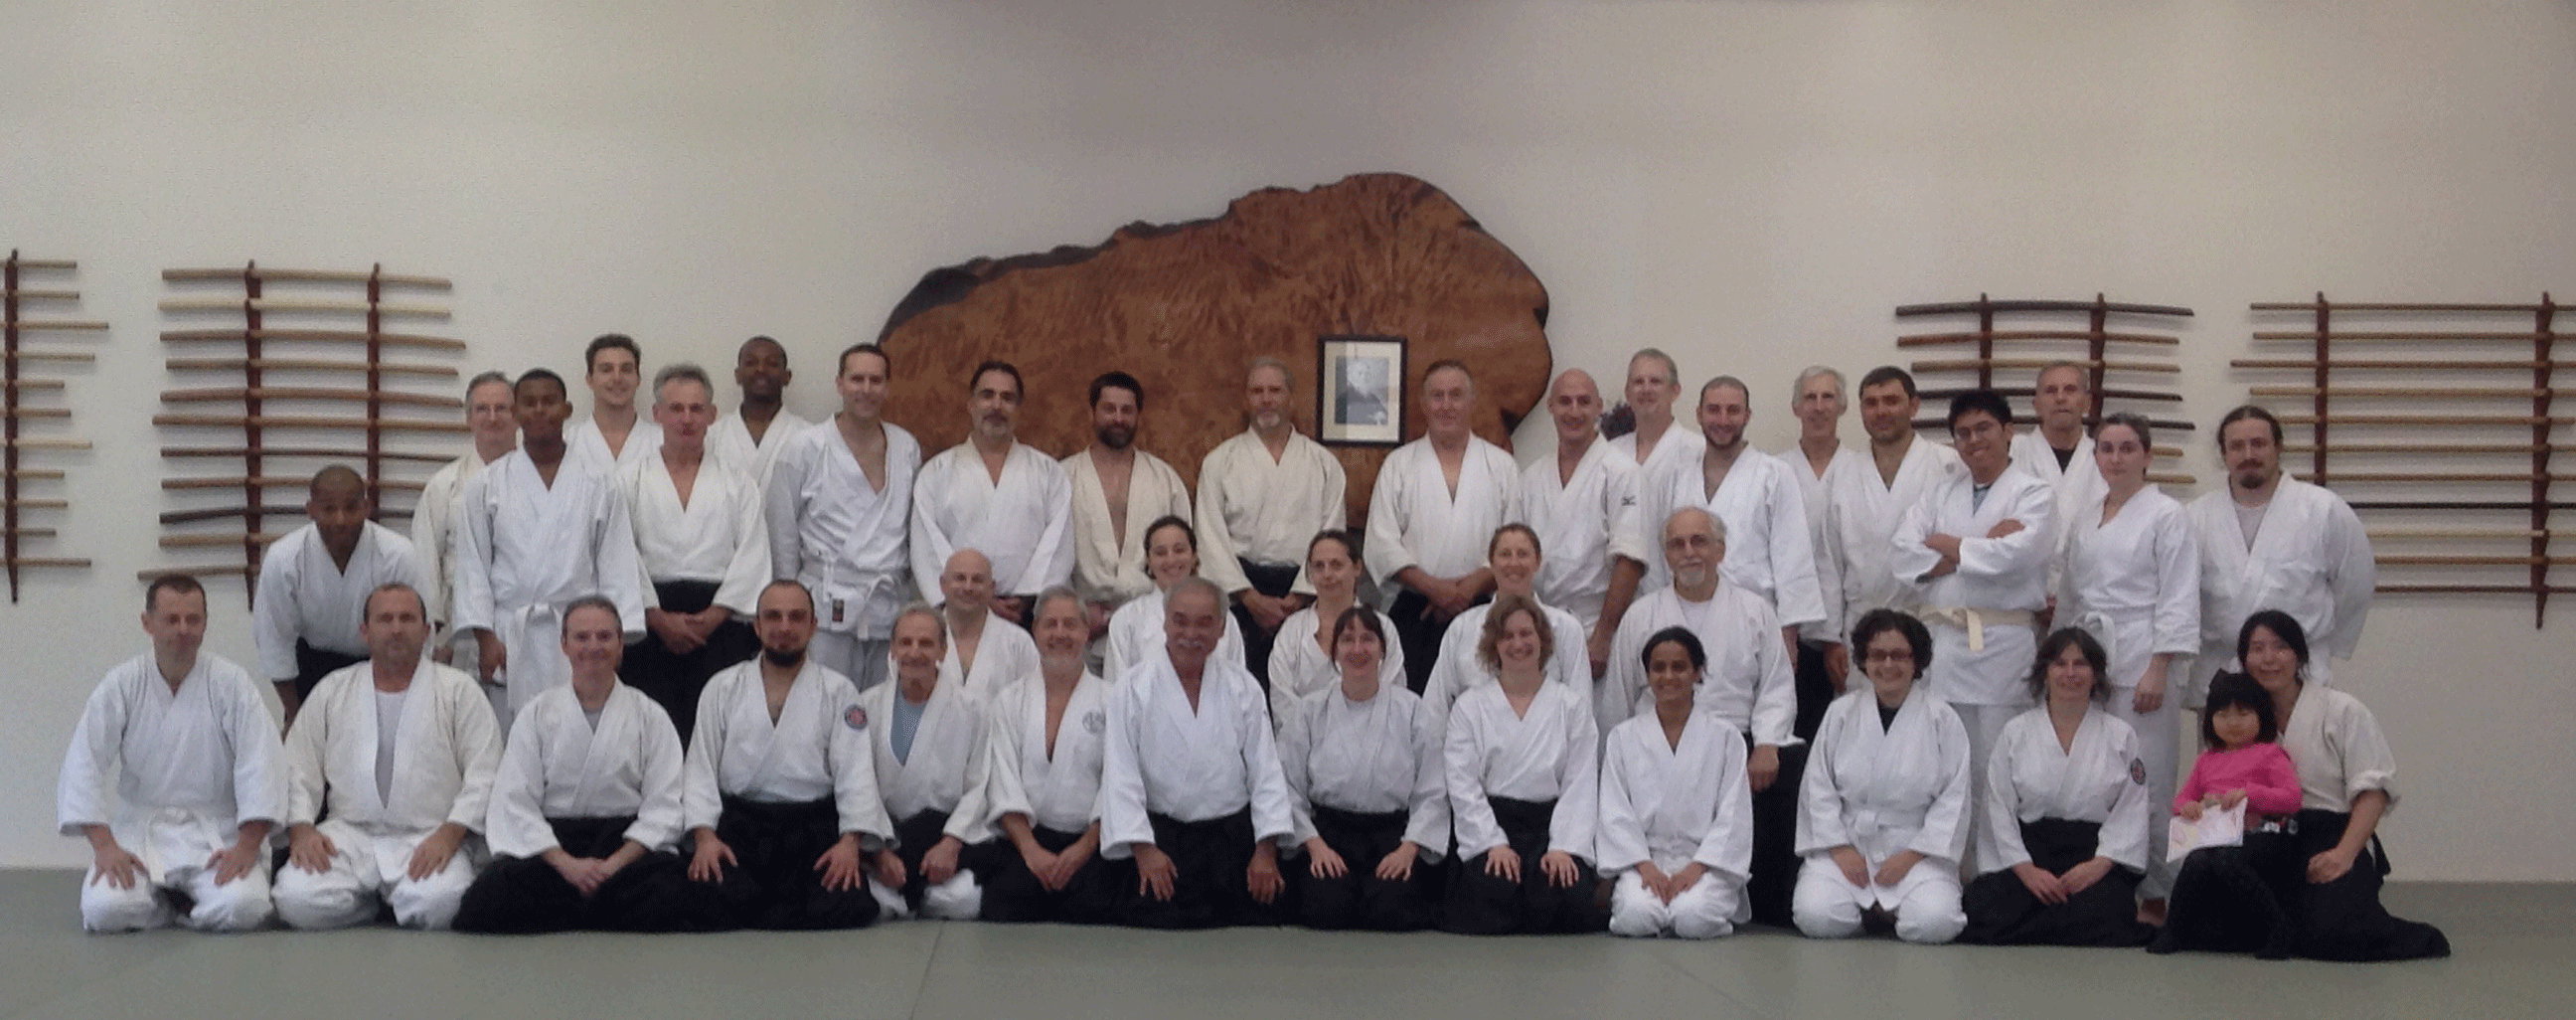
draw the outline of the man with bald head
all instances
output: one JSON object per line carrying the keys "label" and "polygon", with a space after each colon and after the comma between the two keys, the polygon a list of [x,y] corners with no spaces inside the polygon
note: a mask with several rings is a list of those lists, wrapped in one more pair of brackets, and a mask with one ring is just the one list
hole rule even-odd
{"label": "man with bald head", "polygon": [[1278,898],[1285,884],[1276,862],[1279,848],[1294,838],[1292,807],[1262,692],[1244,669],[1215,654],[1225,619],[1221,594],[1213,583],[1193,576],[1176,583],[1166,595],[1165,652],[1120,682],[1110,695],[1100,801],[1102,857],[1112,860],[1134,859],[1136,880],[1118,911],[1121,922],[1141,927],[1190,928],[1276,923]]}
{"label": "man with bald head", "polygon": [[1012,682],[1038,671],[1040,656],[1030,634],[994,611],[994,579],[990,560],[972,548],[955,550],[948,558],[938,580],[946,639],[941,665],[978,696],[990,697]]}
{"label": "man with bald head", "polygon": [[1561,373],[1550,387],[1545,406],[1556,429],[1555,456],[1531,463],[1520,475],[1518,501],[1523,518],[1549,551],[1533,586],[1541,604],[1568,610],[1584,625],[1591,673],[1598,678],[1605,668],[1610,642],[1643,574],[1645,551],[1632,545],[1633,531],[1620,525],[1634,504],[1636,465],[1599,436],[1601,400],[1597,385],[1589,374],[1577,369]]}
{"label": "man with bald head", "polygon": [[1472,433],[1478,393],[1466,364],[1446,358],[1431,365],[1422,378],[1427,434],[1392,451],[1380,466],[1371,497],[1363,558],[1380,590],[1394,597],[1387,611],[1405,652],[1408,686],[1418,693],[1426,686],[1451,620],[1490,595],[1495,584],[1485,548],[1495,529],[1517,518],[1518,467],[1509,453]]}
{"label": "man with bald head", "polygon": [[739,345],[733,378],[741,394],[737,407],[718,418],[706,436],[707,455],[763,483],[788,440],[814,425],[785,408],[782,394],[793,378],[784,346],[769,336],[753,336]]}
{"label": "man with bald head", "polygon": [[331,465],[316,474],[308,487],[307,524],[274,541],[263,555],[252,611],[253,636],[260,673],[274,683],[290,727],[302,702],[325,675],[367,659],[369,652],[360,630],[365,596],[384,584],[402,584],[418,590],[428,587],[413,546],[407,538],[370,520],[375,510],[364,479],[345,465]]}

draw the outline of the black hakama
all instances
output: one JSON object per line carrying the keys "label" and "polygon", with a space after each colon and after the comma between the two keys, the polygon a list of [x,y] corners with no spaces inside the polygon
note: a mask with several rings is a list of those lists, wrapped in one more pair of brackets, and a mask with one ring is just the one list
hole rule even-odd
{"label": "black hakama", "polygon": [[1438,869],[1418,856],[1407,879],[1392,882],[1374,874],[1379,861],[1396,850],[1405,838],[1410,812],[1358,813],[1313,804],[1310,812],[1317,836],[1344,860],[1345,873],[1338,878],[1316,878],[1307,861],[1290,868],[1299,921],[1309,927],[1326,930],[1416,931],[1434,926],[1436,916],[1432,877]]}
{"label": "black hakama", "polygon": [[[1810,745],[1803,743],[1777,748],[1779,771],[1772,784],[1751,796],[1752,845],[1745,896],[1753,922],[1793,929],[1792,902],[1798,875],[1804,862],[1796,850],[1796,830],[1801,807],[1799,793]],[[1749,750],[1754,743],[1749,733],[1745,735],[1745,745]]]}
{"label": "black hakama", "polygon": [[[651,698],[669,714],[684,747],[692,737],[700,694],[712,675],[760,653],[760,644],[747,622],[729,618],[715,628],[700,647],[684,655],[670,651],[660,636],[648,630],[643,640],[627,648],[619,670],[621,680]],[[709,608],[720,587],[717,582],[680,580],[653,583],[662,610],[677,613],[695,613]]]}
{"label": "black hakama", "polygon": [[762,803],[728,795],[724,797],[715,835],[733,851],[737,864],[725,868],[718,887],[737,927],[778,930],[814,930],[860,928],[873,923],[880,910],[869,890],[865,854],[861,853],[860,885],[842,890],[825,890],[816,862],[840,838],[838,809],[831,799],[799,803]]}
{"label": "black hakama", "polygon": [[2167,922],[2148,945],[2149,952],[2161,954],[2187,950],[2226,953],[2253,953],[2264,959],[2288,958],[2296,942],[2287,906],[2304,880],[2304,863],[2294,837],[2281,831],[2247,831],[2242,845],[2205,847],[2192,851],[2179,866],[2168,900]]}
{"label": "black hakama", "polygon": [[1183,822],[1158,812],[1149,814],[1155,845],[1175,866],[1173,897],[1162,901],[1140,892],[1133,872],[1119,892],[1118,921],[1129,926],[1166,929],[1198,929],[1228,926],[1264,926],[1280,924],[1284,894],[1269,905],[1254,901],[1248,889],[1248,869],[1254,854],[1255,835],[1249,806],[1232,814],[1199,822]]}
{"label": "black hakama", "polygon": [[1581,856],[1575,857],[1577,876],[1571,887],[1556,886],[1539,863],[1549,848],[1550,824],[1557,801],[1531,802],[1499,797],[1486,798],[1510,848],[1520,857],[1520,880],[1512,882],[1486,872],[1490,851],[1460,860],[1450,882],[1439,924],[1442,931],[1474,935],[1589,933],[1607,930],[1607,912],[1595,903],[1598,875]]}
{"label": "black hakama", "polygon": [[292,682],[299,704],[309,700],[321,680],[330,674],[344,668],[368,661],[368,655],[351,655],[315,648],[300,638],[295,643],[294,654],[297,672]]}
{"label": "black hakama", "polygon": [[2375,835],[2344,876],[2325,884],[2306,882],[2304,872],[2307,859],[2336,847],[2351,820],[2347,813],[2308,809],[2297,813],[2296,852],[2298,891],[2288,898],[2296,955],[2319,960],[2365,962],[2444,957],[2451,955],[2446,936],[2431,924],[2401,920],[2389,914],[2380,901],[2381,890],[2390,868],[2380,842]]}
{"label": "black hakama", "polygon": [[[2141,875],[2116,864],[2098,881],[2059,904],[2042,904],[2010,868],[1978,875],[1964,890],[1963,905],[1968,921],[1957,941],[1971,944],[2142,947],[2156,934],[2153,929],[2137,920],[2135,894]],[[2051,817],[2020,823],[2021,838],[2035,866],[2057,875],[2095,857],[2098,850],[2100,824]]]}
{"label": "black hakama", "polygon": [[[1263,628],[1250,611],[1241,604],[1230,600],[1230,611],[1237,620],[1246,656],[1246,665],[1266,695],[1269,688],[1268,661],[1277,637],[1276,628]],[[1285,597],[1292,592],[1295,580],[1302,568],[1296,565],[1271,565],[1236,557],[1252,590],[1266,596],[1277,598]],[[1323,626],[1329,628],[1331,621],[1324,621]]]}
{"label": "black hakama", "polygon": [[[1075,924],[1107,924],[1119,899],[1120,882],[1131,892],[1137,882],[1132,862],[1106,860],[1096,852],[1079,868],[1062,890],[1049,891],[1039,882],[1009,838],[968,847],[967,856],[975,860],[975,873],[983,891],[980,920],[1011,923],[1048,922]],[[1032,825],[1032,836],[1047,851],[1059,854],[1082,836]]]}
{"label": "black hakama", "polygon": [[[647,932],[719,931],[731,927],[726,911],[711,889],[688,880],[685,860],[668,851],[648,851],[611,876],[587,898],[541,857],[497,858],[478,875],[463,898],[453,924],[456,931],[498,934],[532,934],[576,930]],[[560,848],[576,857],[605,859],[621,848],[634,817],[548,819]]]}

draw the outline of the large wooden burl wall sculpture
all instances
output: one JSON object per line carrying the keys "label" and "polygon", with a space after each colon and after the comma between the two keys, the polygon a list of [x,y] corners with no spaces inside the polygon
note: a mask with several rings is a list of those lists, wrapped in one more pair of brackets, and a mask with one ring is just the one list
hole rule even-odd
{"label": "large wooden burl wall sculpture", "polygon": [[[894,311],[881,334],[896,384],[887,417],[913,428],[928,454],[964,440],[969,371],[983,359],[1014,362],[1027,382],[1019,438],[1061,457],[1091,442],[1085,389],[1095,375],[1114,368],[1134,374],[1148,391],[1139,443],[1194,481],[1202,455],[1243,428],[1244,367],[1256,356],[1273,355],[1288,363],[1296,390],[1290,415],[1302,432],[1313,429],[1318,336],[1342,334],[1397,335],[1409,339],[1404,438],[1421,435],[1420,379],[1433,361],[1457,357],[1472,366],[1482,396],[1475,431],[1498,444],[1542,396],[1552,364],[1543,328],[1549,304],[1543,284],[1512,252],[1439,188],[1400,174],[1361,174],[1312,190],[1264,189],[1236,199],[1221,218],[1178,224],[1130,224],[1097,246],[969,262],[929,271]],[[1359,525],[1383,449],[1337,449],[1349,476],[1351,523]]]}

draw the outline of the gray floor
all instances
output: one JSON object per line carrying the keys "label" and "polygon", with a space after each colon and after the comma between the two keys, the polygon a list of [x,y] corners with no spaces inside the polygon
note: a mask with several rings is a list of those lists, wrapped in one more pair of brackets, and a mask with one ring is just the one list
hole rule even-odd
{"label": "gray floor", "polygon": [[2565,972],[2576,959],[2576,886],[2416,885],[2391,888],[2392,910],[2443,926],[2456,950],[2451,960],[2375,965],[2339,965],[2193,956],[2158,958],[2136,951],[1910,947],[1879,939],[1827,944],[1761,929],[1709,944],[1590,938],[1476,940],[1431,934],[1384,936],[1259,929],[1187,934],[904,922],[861,932],[807,935],[469,937],[375,929],[319,934],[85,936],[78,929],[74,872],[0,870],[0,1018],[197,1017],[1136,1017],[1298,1018],[1345,1015],[1434,1020],[1450,1017],[1922,1018],[1969,1017],[2235,1017],[2576,1017],[2576,985]]}

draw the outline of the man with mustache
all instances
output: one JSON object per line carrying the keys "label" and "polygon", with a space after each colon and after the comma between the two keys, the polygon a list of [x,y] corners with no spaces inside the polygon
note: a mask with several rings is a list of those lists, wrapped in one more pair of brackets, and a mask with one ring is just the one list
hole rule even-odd
{"label": "man with mustache", "polygon": [[2231,410],[2221,419],[2217,436],[2228,484],[2191,501],[2185,512],[2200,547],[2202,649],[2194,668],[2197,681],[2184,695],[2185,706],[2196,706],[2215,672],[2238,669],[2234,651],[2242,623],[2254,612],[2270,608],[2287,612],[2301,624],[2311,645],[2324,653],[2310,660],[2311,681],[2329,682],[2328,660],[2350,658],[2360,638],[2376,582],[2375,562],[2366,532],[2350,505],[2330,490],[2283,475],[2279,465],[2282,430],[2277,418],[2258,406],[2246,405]]}
{"label": "man with mustache", "polygon": [[1134,447],[1144,399],[1142,384],[1126,372],[1112,371],[1095,378],[1088,389],[1095,443],[1061,462],[1071,490],[1074,558],[1073,586],[1087,604],[1091,631],[1096,636],[1104,634],[1110,615],[1128,601],[1156,589],[1145,567],[1148,524],[1166,515],[1190,519],[1190,492],[1174,469],[1164,460]]}
{"label": "man with mustache", "polygon": [[989,558],[996,590],[995,611],[1014,622],[1021,622],[1027,599],[1050,585],[1068,583],[1074,566],[1070,486],[1063,467],[1051,457],[1014,439],[1025,390],[1018,369],[1007,362],[989,361],[978,366],[971,378],[967,409],[972,423],[968,439],[923,463],[915,483],[910,552],[915,578],[936,578],[956,549],[977,549]]}

